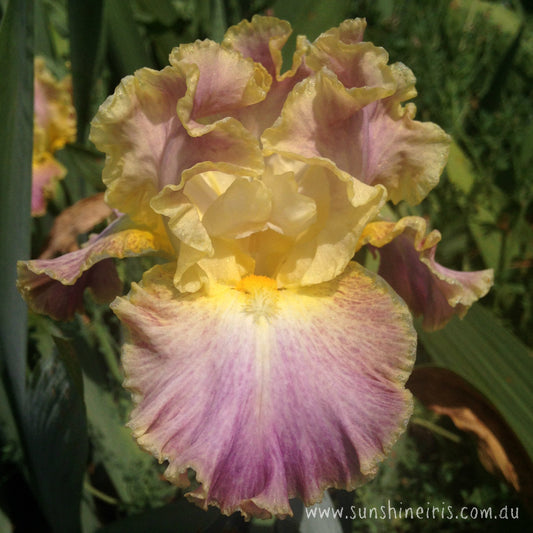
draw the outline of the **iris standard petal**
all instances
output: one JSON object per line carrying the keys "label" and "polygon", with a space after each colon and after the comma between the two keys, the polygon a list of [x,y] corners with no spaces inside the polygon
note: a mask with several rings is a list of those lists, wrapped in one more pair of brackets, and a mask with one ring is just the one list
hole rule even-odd
{"label": "iris standard petal", "polygon": [[[106,200],[111,206],[128,215],[139,224],[153,228],[160,228],[161,218],[151,209],[150,202],[166,185],[179,185],[188,175],[210,170],[223,170],[240,174],[254,175],[262,172],[263,160],[257,141],[235,119],[224,119],[211,124],[203,130],[199,126],[195,131],[195,136],[191,136],[178,117],[177,105],[195,105],[195,94],[191,86],[195,84],[187,77],[187,68],[181,69],[168,67],[159,72],[141,68],[132,76],[126,77],[117,88],[114,94],[103,103],[92,123],[90,137],[96,147],[108,155],[103,174],[103,180],[107,187]],[[185,67],[197,69],[194,65],[188,63]]]}
{"label": "iris standard petal", "polygon": [[420,217],[405,217],[396,222],[373,222],[365,228],[359,246],[367,243],[377,248],[380,254],[380,262],[379,273],[406,302],[414,314],[424,316],[423,327],[431,331],[442,327],[456,314],[462,318],[472,304],[487,293],[493,283],[493,269],[470,272],[455,271],[444,267],[435,261],[435,250],[442,235],[436,230],[426,234],[426,221]]}
{"label": "iris standard petal", "polygon": [[[350,45],[336,43],[342,56],[328,55],[319,47],[310,50],[310,64],[316,68],[324,64],[321,70],[295,87],[287,99],[278,121],[263,133],[263,143],[267,153],[277,153],[302,160],[316,158],[332,164],[363,182],[371,185],[380,184],[385,186],[393,203],[405,200],[412,204],[420,202],[437,183],[447,159],[450,138],[434,123],[424,123],[414,120],[416,107],[412,104],[402,105],[403,101],[414,96],[414,77],[408,68],[400,64],[386,66],[387,53],[369,43],[361,43]],[[357,67],[348,62],[358,61]],[[326,40],[331,45],[332,36]],[[343,77],[348,85],[343,85]]]}
{"label": "iris standard petal", "polygon": [[326,67],[335,74],[341,83],[348,89],[371,87],[380,88],[383,97],[393,94],[396,88],[396,81],[391,68],[388,64],[389,55],[384,49],[369,42],[361,42],[359,38],[365,25],[361,19],[342,22],[341,26],[320,35],[309,48],[306,61],[316,72]]}
{"label": "iris standard petal", "polygon": [[[377,215],[385,200],[385,191],[381,186],[370,187],[352,178],[341,171],[334,171],[319,165],[307,165],[297,178],[299,193],[315,201],[316,211],[316,222],[298,239],[292,242],[286,252],[280,256],[275,271],[269,274],[276,279],[280,287],[292,287],[300,285],[311,285],[331,280],[342,272],[353,256],[356,245],[365,225]],[[271,248],[267,244],[260,247],[270,253]]]}
{"label": "iris standard petal", "polygon": [[123,354],[126,387],[132,391],[135,407],[129,423],[139,444],[168,464],[165,476],[172,481],[183,486],[188,468],[194,469],[199,486],[187,496],[204,508],[215,504],[227,515],[239,509],[244,516],[290,515],[289,498],[299,495],[308,505],[320,500],[326,487],[353,488],[370,478],[406,424],[411,411],[411,398],[403,386],[413,364],[416,342],[410,314],[402,300],[381,279],[353,263],[340,277],[331,282],[293,290],[278,290],[273,279],[256,276],[245,277],[236,288],[212,287],[209,294],[180,295],[172,284],[174,265],[153,268],[128,295],[117,299],[111,306],[130,333]]}
{"label": "iris standard petal", "polygon": [[278,117],[282,107],[288,95],[296,84],[310,74],[311,70],[302,60],[308,47],[304,36],[298,36],[291,68],[281,74],[282,64],[282,50],[292,31],[289,23],[274,17],[267,17],[256,15],[249,21],[244,20],[238,24],[229,28],[225,35],[222,46],[236,51],[262,65],[270,75],[272,80],[270,88],[264,100],[251,107],[241,108],[235,115],[248,129],[258,137],[266,128],[271,126]]}
{"label": "iris standard petal", "polygon": [[183,72],[187,81],[187,93],[179,103],[177,111],[183,124],[191,135],[195,136],[207,132],[213,122],[232,115],[239,108],[249,106],[264,99],[270,87],[271,77],[261,64],[243,56],[234,50],[222,47],[213,41],[207,40],[178,46],[170,53],[170,63]]}
{"label": "iris standard petal", "polygon": [[282,63],[282,56],[281,51],[292,32],[290,24],[286,21],[273,17],[267,17],[256,15],[250,21],[244,20],[228,29],[221,44],[225,47],[232,49],[262,65],[274,80],[280,75]]}

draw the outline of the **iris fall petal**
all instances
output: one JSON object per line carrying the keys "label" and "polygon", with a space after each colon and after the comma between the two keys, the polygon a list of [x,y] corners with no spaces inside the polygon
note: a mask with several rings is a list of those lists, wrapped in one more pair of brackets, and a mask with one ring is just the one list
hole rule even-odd
{"label": "iris fall petal", "polygon": [[157,238],[148,231],[135,228],[127,229],[128,221],[123,217],[110,226],[99,235],[92,238],[83,248],[63,255],[55,259],[41,259],[17,262],[18,280],[17,284],[22,295],[35,312],[44,313],[58,320],[71,319],[75,312],[82,309],[83,293],[86,288],[90,288],[98,301],[109,302],[122,291],[122,286],[111,258],[123,258],[159,252],[165,254],[165,243],[158,242]]}
{"label": "iris fall petal", "polygon": [[456,314],[462,318],[472,304],[487,293],[493,283],[493,269],[470,272],[455,271],[444,267],[435,261],[436,246],[441,237],[439,232],[435,230],[426,235],[426,221],[419,217],[405,217],[397,222],[375,222],[368,225],[359,244],[368,243],[379,249],[380,261],[379,273],[406,302],[414,313],[424,317],[424,328],[430,330],[441,328]]}
{"label": "iris fall petal", "polygon": [[325,487],[353,488],[375,474],[376,467],[404,427],[411,411],[410,395],[403,387],[413,363],[416,341],[411,319],[403,301],[379,278],[353,263],[342,276],[331,282],[294,290],[277,290],[274,280],[252,276],[235,288],[219,287],[207,294],[179,295],[172,284],[172,267],[154,267],[127,297],[117,299],[111,307],[130,331],[129,340],[124,349],[125,386],[131,390],[136,405],[129,424],[140,445],[167,463],[166,477],[181,484],[188,467],[195,470],[199,487],[188,496],[204,507],[214,503],[227,515],[238,509],[246,516],[291,515],[288,499],[299,494],[307,505],[320,500]]}

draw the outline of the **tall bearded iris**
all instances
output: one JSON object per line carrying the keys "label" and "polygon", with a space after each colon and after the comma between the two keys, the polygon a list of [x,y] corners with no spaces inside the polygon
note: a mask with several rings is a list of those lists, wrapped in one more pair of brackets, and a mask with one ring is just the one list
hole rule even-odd
{"label": "tall bearded iris", "polygon": [[[434,258],[439,232],[426,232],[425,220],[413,216],[390,223],[379,218],[385,202],[418,204],[435,185],[447,159],[449,138],[437,125],[414,121],[415,106],[403,102],[415,96],[413,73],[401,63],[389,65],[386,51],[363,40],[364,20],[348,20],[311,43],[299,36],[291,69],[281,75],[281,49],[290,34],[290,24],[271,17],[255,17],[229,29],[221,45],[203,40],[173,49],[169,66],[160,71],[142,69],[125,79],[101,107],[92,124],[91,139],[107,156],[103,177],[108,203],[121,214],[103,233],[92,238],[84,248],[56,259],[21,262],[19,287],[33,308],[64,320],[81,306],[83,289],[89,286],[100,299],[111,299],[121,290],[110,259],[156,252],[168,261],[149,270],[127,296],[115,298],[111,306],[129,332],[122,358],[126,380],[135,404],[129,424],[140,446],[169,464],[165,476],[179,486],[189,486],[189,469],[195,470],[197,483],[187,496],[203,507],[216,504],[226,514],[239,510],[246,516],[290,515],[289,497],[300,496],[308,506],[319,500],[327,486],[351,489],[370,479],[406,424],[411,412],[411,396],[403,387],[413,365],[416,339],[408,306],[431,328],[442,326],[455,312],[461,314],[491,286],[491,271],[461,273],[441,267]],[[380,275],[373,274],[351,259],[364,244],[381,252]]]}
{"label": "tall bearded iris", "polygon": [[68,75],[60,81],[55,80],[47,68],[43,57],[36,57],[34,68],[34,115],[31,212],[32,216],[40,216],[45,214],[47,198],[52,195],[57,181],[65,176],[66,170],[54,156],[55,151],[63,148],[66,143],[75,141],[76,131],[76,122],[71,93],[71,79]]}

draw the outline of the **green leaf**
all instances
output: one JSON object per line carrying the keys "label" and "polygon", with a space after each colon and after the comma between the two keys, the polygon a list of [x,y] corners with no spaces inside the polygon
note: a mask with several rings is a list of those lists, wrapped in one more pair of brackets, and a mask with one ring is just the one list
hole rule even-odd
{"label": "green leaf", "polygon": [[502,248],[502,232],[497,228],[493,213],[480,206],[477,206],[476,215],[469,220],[469,228],[476,242],[476,244],[484,260],[486,266],[499,266]]}
{"label": "green leaf", "polygon": [[73,98],[77,116],[77,137],[79,142],[83,143],[87,136],[89,123],[91,119],[91,97],[96,74],[99,70],[101,55],[103,48],[103,0],[92,0],[84,3],[77,0],[68,0],[68,19],[70,38],[73,87]]}
{"label": "green leaf", "polygon": [[211,15],[210,20],[211,24],[207,26],[210,28],[209,37],[218,42],[221,42],[223,38],[228,25],[227,23],[225,10],[224,5],[222,0],[211,0]]}
{"label": "green leaf", "polygon": [[480,107],[492,111],[496,110],[502,104],[502,97],[504,90],[510,79],[510,73],[514,65],[515,61],[520,49],[524,26],[522,26],[520,30],[509,44],[498,65],[498,67],[492,78],[490,85],[480,102]]}
{"label": "green leaf", "polygon": [[79,503],[81,491],[81,479],[85,465],[86,443],[82,397],[77,387],[73,370],[66,358],[45,359],[37,367],[33,382],[26,388],[26,351],[27,317],[26,307],[16,289],[16,260],[29,258],[30,238],[30,206],[32,167],[33,118],[33,2],[17,0],[9,3],[0,28],[0,68],[4,74],[0,88],[0,101],[10,104],[0,106],[0,184],[2,191],[0,210],[0,269],[0,292],[2,299],[0,310],[0,351],[5,368],[6,388],[15,418],[21,434],[33,485],[45,514],[56,532],[74,532],[79,530]]}
{"label": "green leaf", "polygon": [[457,19],[457,23],[463,25],[467,25],[473,21],[476,16],[480,16],[487,19],[501,31],[510,34],[514,36],[520,30],[521,22],[520,16],[502,3],[492,2],[481,0],[454,0],[452,13]]}
{"label": "green leaf", "polygon": [[305,2],[298,0],[277,0],[273,6],[274,14],[278,17],[289,21],[293,27],[294,33],[306,35],[311,40],[315,39],[319,35],[332,27],[339,25],[346,17],[350,6],[350,2],[346,0],[331,0],[327,3],[322,0],[313,0]]}
{"label": "green leaf", "polygon": [[87,409],[89,421],[91,440],[95,448],[95,459],[103,463],[121,501],[128,506],[141,508],[146,507],[158,500],[168,498],[175,490],[169,485],[161,481],[159,477],[160,473],[153,458],[139,448],[132,437],[131,432],[125,425],[113,396],[94,381],[86,374],[84,379]]}
{"label": "green leaf", "polygon": [[346,19],[351,3],[347,0],[331,0],[327,3],[322,0],[311,0],[307,2],[303,2],[299,0],[276,0],[273,5],[273,11],[276,16],[290,22],[293,29],[293,33],[283,50],[283,63],[290,66],[292,63],[292,52],[294,49],[297,35],[305,35],[309,40],[313,40],[322,33],[335,26],[339,25],[342,21]]}
{"label": "green leaf", "polygon": [[[83,197],[105,190],[102,180],[101,175],[104,164],[104,156],[100,153],[79,144],[67,144],[65,148],[57,152],[55,156],[67,169],[67,175],[64,180],[70,195],[70,199],[72,203],[79,200]],[[84,183],[84,191],[80,190],[80,183]]]}
{"label": "green leaf", "polygon": [[[66,324],[63,328],[70,338],[67,342],[78,355],[82,366],[85,396],[90,439],[93,447],[93,461],[103,465],[121,502],[131,511],[160,505],[174,495],[175,488],[160,479],[160,470],[154,458],[140,449],[133,438],[131,432],[125,425],[124,411],[132,406],[125,399],[126,395],[122,389],[114,390],[109,379],[109,362],[101,359],[102,345],[102,338],[92,323],[81,332],[77,331],[74,324]],[[93,321],[99,320],[95,314]]]}
{"label": "green leaf", "polygon": [[479,390],[495,407],[502,415],[521,441],[529,456],[533,459],[533,412],[531,408],[533,400],[533,359],[531,351],[501,325],[491,312],[485,309],[479,304],[475,304],[463,320],[455,318],[442,330],[430,333],[417,328],[420,340],[434,362],[457,373]]}
{"label": "green leaf", "polygon": [[175,24],[178,18],[178,12],[176,11],[176,7],[171,1],[160,1],[154,2],[150,0],[138,0],[137,5],[141,8],[143,12],[150,15],[150,22],[155,20],[160,24],[169,27]]}
{"label": "green leaf", "polygon": [[14,531],[14,527],[9,518],[0,508],[0,533],[6,533]]}
{"label": "green leaf", "polygon": [[34,31],[35,39],[35,55],[44,55],[50,58],[53,57],[53,50],[50,33],[48,30],[48,22],[43,4],[43,0],[35,0],[34,5],[34,23],[35,33]]}
{"label": "green leaf", "polygon": [[377,11],[378,11],[382,19],[388,19],[393,15],[394,11],[394,0],[377,0],[375,3]]}
{"label": "green leaf", "polygon": [[6,392],[3,382],[0,379],[0,441],[4,445],[11,445],[20,450],[20,444],[17,426],[9,398]]}
{"label": "green leaf", "polygon": [[16,261],[30,257],[30,205],[32,170],[33,116],[33,2],[28,0],[11,0],[0,25],[0,70],[2,77],[0,84],[0,187],[0,273],[0,364],[5,365],[6,390],[12,401],[16,418],[20,419],[24,393],[26,364],[26,339],[27,317],[26,307],[16,288]]}
{"label": "green leaf", "polygon": [[85,408],[83,400],[83,385],[80,368],[75,354],[66,343],[60,339],[55,339],[59,350],[54,357],[42,357],[33,371],[26,398],[25,409],[24,429],[34,481],[34,487],[44,512],[54,532],[74,533],[81,530],[80,507],[82,483],[86,466],[88,443]]}
{"label": "green leaf", "polygon": [[133,74],[135,70],[144,67],[156,68],[156,66],[148,52],[145,46],[145,42],[134,19],[132,10],[131,3],[126,0],[114,0],[111,2],[107,2],[105,11],[107,36],[109,43],[109,52],[116,76],[119,79],[127,75]]}

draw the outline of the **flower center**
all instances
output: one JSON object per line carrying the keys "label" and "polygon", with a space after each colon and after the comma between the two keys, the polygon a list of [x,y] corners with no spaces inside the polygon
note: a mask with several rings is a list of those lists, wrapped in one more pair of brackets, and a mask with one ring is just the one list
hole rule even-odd
{"label": "flower center", "polygon": [[236,289],[246,293],[251,294],[259,290],[277,290],[277,284],[275,280],[269,277],[260,275],[248,275],[240,280],[236,287]]}
{"label": "flower center", "polygon": [[259,322],[265,319],[269,321],[275,316],[277,309],[277,300],[278,294],[276,281],[266,276],[250,275],[240,280],[235,289],[243,292],[247,295],[246,302],[244,306],[244,311],[253,315],[255,322]]}

